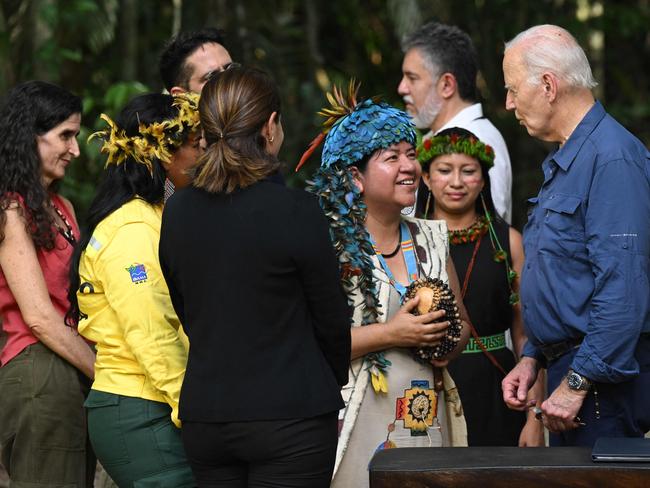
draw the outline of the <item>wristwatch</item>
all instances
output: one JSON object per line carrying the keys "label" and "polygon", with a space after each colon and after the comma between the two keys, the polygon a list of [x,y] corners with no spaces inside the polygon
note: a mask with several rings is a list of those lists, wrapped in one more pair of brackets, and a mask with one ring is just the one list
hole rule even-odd
{"label": "wristwatch", "polygon": [[567,384],[571,390],[582,391],[588,391],[592,385],[592,381],[576,372],[572,370],[569,370],[567,376]]}

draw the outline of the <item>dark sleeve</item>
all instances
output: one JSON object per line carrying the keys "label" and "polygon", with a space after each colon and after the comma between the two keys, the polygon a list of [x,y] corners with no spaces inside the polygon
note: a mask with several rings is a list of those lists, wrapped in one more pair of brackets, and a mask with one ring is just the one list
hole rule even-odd
{"label": "dark sleeve", "polygon": [[163,213],[161,230],[159,248],[159,259],[162,273],[168,288],[173,307],[182,325],[185,329],[184,300],[174,279],[173,267],[169,266],[173,263],[174,251],[174,230],[173,232],[174,213],[170,207],[167,205]]}
{"label": "dark sleeve", "polygon": [[341,284],[338,262],[329,235],[329,225],[315,197],[309,195],[297,203],[296,220],[293,227],[297,232],[294,242],[294,255],[300,275],[308,306],[311,313],[317,341],[340,386],[347,384],[351,353],[351,311]]}

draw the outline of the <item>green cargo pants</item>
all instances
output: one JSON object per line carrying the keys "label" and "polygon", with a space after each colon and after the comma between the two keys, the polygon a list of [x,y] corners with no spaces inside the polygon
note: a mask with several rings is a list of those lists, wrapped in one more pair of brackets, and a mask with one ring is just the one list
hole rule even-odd
{"label": "green cargo pants", "polygon": [[171,409],[167,404],[131,397],[91,390],[85,404],[88,410],[88,427],[91,441],[101,465],[120,488],[194,488],[196,484],[185,454],[179,430],[174,425],[171,420]]}
{"label": "green cargo pants", "polygon": [[83,403],[88,389],[85,378],[75,368],[41,343],[37,343],[29,346],[0,369],[0,446],[2,463],[8,471],[12,488],[35,488],[39,487],[80,488],[92,488],[96,461],[88,441],[86,429],[86,419]]}

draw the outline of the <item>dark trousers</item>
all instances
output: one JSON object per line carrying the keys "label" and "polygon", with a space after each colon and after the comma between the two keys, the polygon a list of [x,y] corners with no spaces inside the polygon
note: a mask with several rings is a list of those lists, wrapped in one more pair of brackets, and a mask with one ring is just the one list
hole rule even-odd
{"label": "dark trousers", "polygon": [[182,437],[190,464],[200,487],[259,488],[281,487],[286,488],[325,488],[330,486],[337,444],[337,411],[316,418],[264,421],[254,421],[221,423],[183,422]]}
{"label": "dark trousers", "polygon": [[57,487],[92,487],[96,461],[88,440],[83,402],[88,389],[89,380],[83,378],[77,369],[40,342],[29,346],[0,369],[0,441],[1,461],[8,471],[12,487],[18,488]]}
{"label": "dark trousers", "polygon": [[[588,393],[578,415],[587,425],[557,434],[550,434],[549,441],[551,446],[583,446],[592,447],[598,437],[642,437],[650,428],[650,340],[646,337],[642,337],[638,344],[635,355],[640,367],[640,374],[631,380],[620,383],[596,383]],[[550,364],[547,371],[549,395],[554,391],[566,375],[575,354],[574,350]]]}

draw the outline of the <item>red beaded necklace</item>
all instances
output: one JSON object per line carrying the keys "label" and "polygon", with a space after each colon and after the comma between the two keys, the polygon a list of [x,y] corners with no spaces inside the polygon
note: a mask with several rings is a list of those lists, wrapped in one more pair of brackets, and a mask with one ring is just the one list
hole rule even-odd
{"label": "red beaded necklace", "polygon": [[464,229],[452,230],[448,231],[449,236],[449,240],[452,245],[458,245],[476,241],[480,237],[487,233],[489,225],[487,219],[483,216],[478,216],[475,222],[471,226]]}

